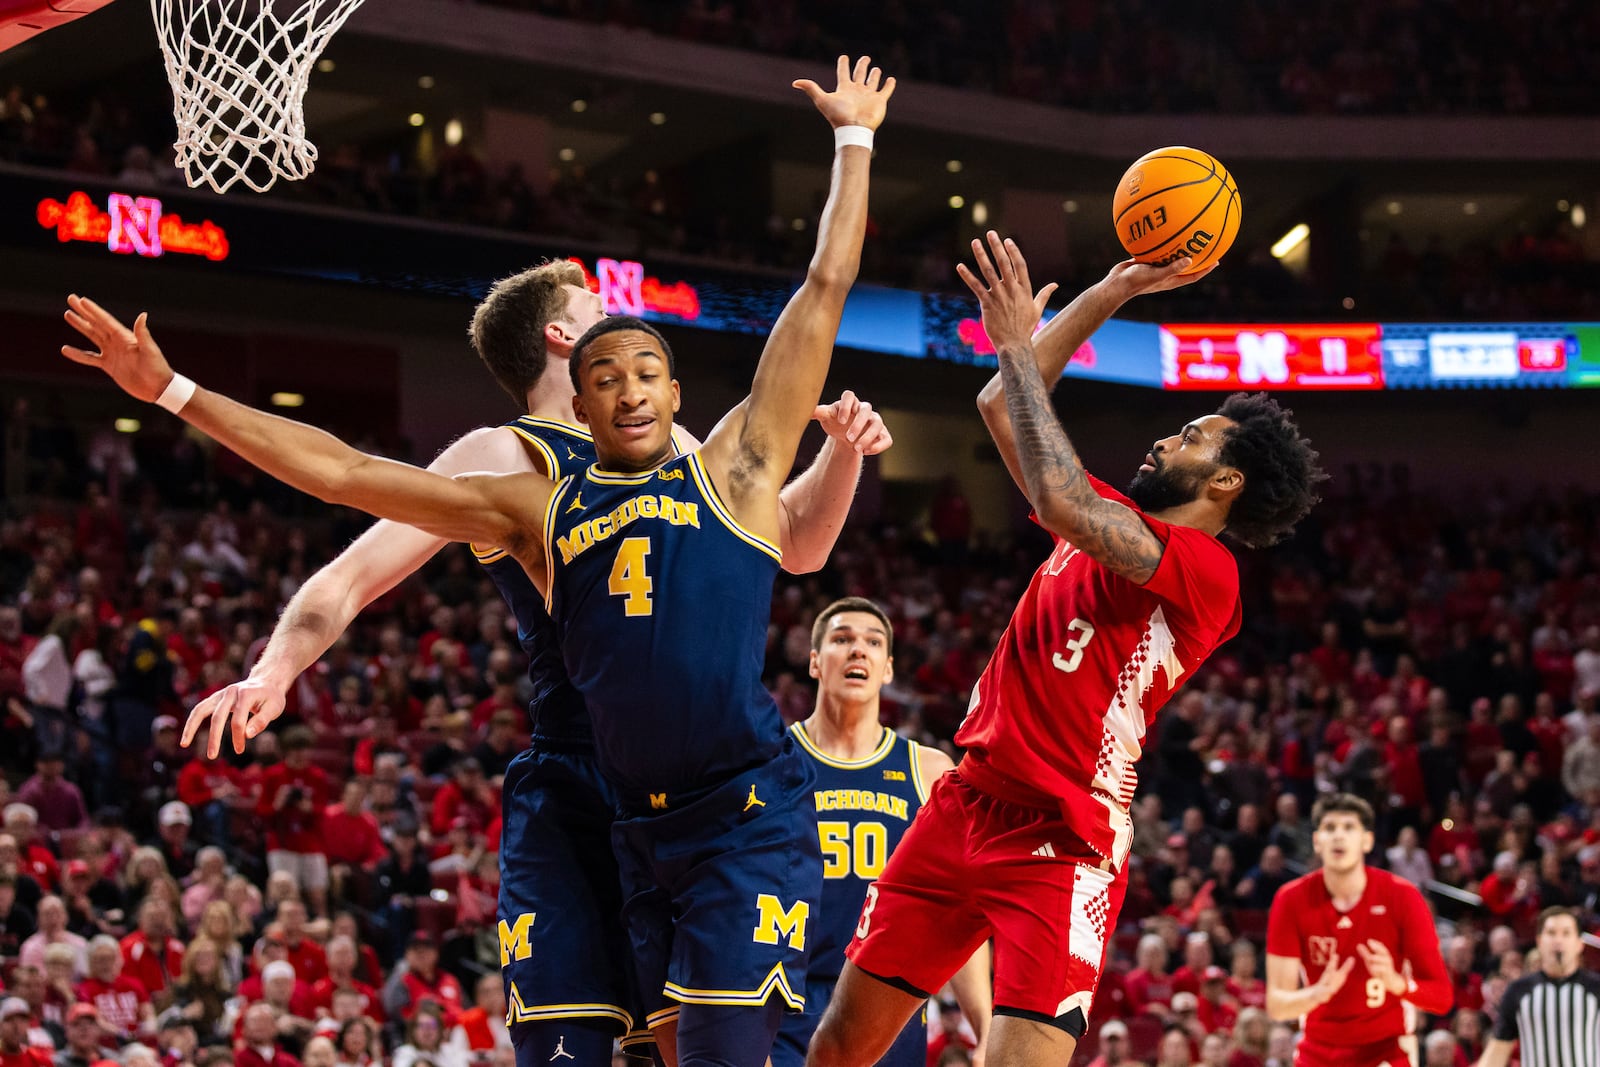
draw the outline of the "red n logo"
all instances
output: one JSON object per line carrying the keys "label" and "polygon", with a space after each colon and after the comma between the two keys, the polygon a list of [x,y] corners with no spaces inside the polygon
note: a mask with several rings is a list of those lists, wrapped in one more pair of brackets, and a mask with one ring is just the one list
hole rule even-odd
{"label": "red n logo", "polygon": [[158,199],[142,197],[134,198],[122,193],[112,193],[109,197],[109,212],[111,223],[107,241],[110,251],[125,254],[131,253],[148,257],[160,257],[163,252],[159,230],[163,204]]}

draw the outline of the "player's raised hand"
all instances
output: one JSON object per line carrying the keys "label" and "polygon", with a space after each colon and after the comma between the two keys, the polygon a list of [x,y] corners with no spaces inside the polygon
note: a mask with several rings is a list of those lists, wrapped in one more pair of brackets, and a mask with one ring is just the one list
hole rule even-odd
{"label": "player's raised hand", "polygon": [[1356,961],[1356,957],[1347,957],[1341,965],[1336,949],[1334,950],[1327,965],[1313,987],[1318,990],[1319,1004],[1325,1004],[1335,996],[1343,986],[1348,978]]}
{"label": "player's raised hand", "polygon": [[209,720],[207,750],[209,757],[216,758],[220,752],[224,732],[231,728],[233,749],[243,755],[249,739],[255,737],[284,711],[287,695],[286,687],[265,679],[252,676],[242,681],[231,684],[201,701],[191,712],[180,739],[181,746],[188,747]]}
{"label": "player's raised hand", "polygon": [[829,436],[864,456],[877,455],[892,446],[893,440],[881,416],[870,403],[859,399],[852,391],[846,390],[835,403],[816,406],[813,417]]}
{"label": "player's raised hand", "polygon": [[1116,264],[1107,274],[1105,282],[1116,287],[1123,299],[1174,289],[1192,284],[1204,278],[1219,265],[1215,262],[1187,276],[1183,272],[1193,260],[1186,257],[1160,267],[1130,259]]}
{"label": "player's raised hand", "polygon": [[792,85],[806,94],[834,128],[859,124],[875,131],[884,119],[888,101],[895,91],[896,79],[891,76],[884,80],[880,68],[871,65],[870,57],[862,56],[852,68],[848,56],[840,55],[837,64],[837,88],[831,92],[824,91],[815,81],[804,79],[795,80]]}
{"label": "player's raised hand", "polygon": [[1056,283],[1049,283],[1036,294],[1032,290],[1027,264],[1014,240],[1007,238],[1002,241],[997,232],[991,229],[987,234],[988,247],[979,239],[973,239],[972,248],[981,279],[965,263],[957,265],[957,273],[980,301],[985,332],[997,349],[1005,344],[1029,339],[1037,327],[1050,296],[1057,288]]}
{"label": "player's raised hand", "polygon": [[140,400],[154,402],[173,378],[173,371],[149,332],[146,313],[139,314],[131,330],[113,315],[88,298],[70,294],[64,320],[94,345],[97,351],[88,351],[71,346],[63,346],[61,350],[65,357],[77,363],[97,367],[106,373],[126,392]]}
{"label": "player's raised hand", "polygon": [[1393,995],[1401,995],[1406,991],[1407,983],[1396,967],[1392,954],[1388,947],[1378,940],[1370,939],[1365,942],[1356,944],[1356,951],[1372,977],[1379,980]]}

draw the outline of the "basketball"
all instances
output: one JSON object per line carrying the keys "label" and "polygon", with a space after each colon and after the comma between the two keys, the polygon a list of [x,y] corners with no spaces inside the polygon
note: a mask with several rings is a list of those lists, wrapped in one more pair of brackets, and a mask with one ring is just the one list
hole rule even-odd
{"label": "basketball", "polygon": [[1113,201],[1113,217],[1118,238],[1130,255],[1141,262],[1162,266],[1188,254],[1194,260],[1187,273],[1194,273],[1219,259],[1229,249],[1238,232],[1241,216],[1241,199],[1236,183],[1223,165],[1204,151],[1178,146],[1154,150],[1134,162],[1120,180]]}

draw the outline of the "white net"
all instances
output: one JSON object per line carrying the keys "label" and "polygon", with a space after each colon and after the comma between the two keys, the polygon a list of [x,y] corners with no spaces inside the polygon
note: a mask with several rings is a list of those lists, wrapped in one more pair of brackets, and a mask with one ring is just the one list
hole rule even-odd
{"label": "white net", "polygon": [[279,179],[303,180],[315,166],[318,150],[305,136],[303,101],[313,67],[329,40],[363,0],[151,0],[168,78],[174,93],[177,165],[192,188],[205,184],[220,193],[240,182],[261,193]]}

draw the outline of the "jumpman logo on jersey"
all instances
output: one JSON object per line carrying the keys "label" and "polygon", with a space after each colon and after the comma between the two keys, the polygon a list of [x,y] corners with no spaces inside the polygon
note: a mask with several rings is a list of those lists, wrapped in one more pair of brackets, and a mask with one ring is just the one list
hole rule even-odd
{"label": "jumpman logo on jersey", "polygon": [[577,455],[570,445],[565,445],[568,454],[569,460],[576,461],[580,461],[581,457]]}
{"label": "jumpman logo on jersey", "polygon": [[553,1055],[549,1058],[551,1063],[560,1058],[575,1059],[574,1055],[566,1051],[564,1047],[564,1035],[558,1036],[558,1044]]}
{"label": "jumpman logo on jersey", "polygon": [[756,787],[753,782],[750,787],[750,792],[743,810],[747,812],[756,807],[766,807],[765,802],[759,800],[756,794]]}
{"label": "jumpman logo on jersey", "polygon": [[585,506],[581,500],[581,489],[575,496],[566,509],[567,512],[584,510]]}

